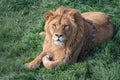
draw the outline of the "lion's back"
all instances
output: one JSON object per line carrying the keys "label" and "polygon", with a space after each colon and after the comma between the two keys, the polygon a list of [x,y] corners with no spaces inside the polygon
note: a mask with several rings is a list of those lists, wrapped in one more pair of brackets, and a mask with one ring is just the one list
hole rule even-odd
{"label": "lion's back", "polygon": [[102,12],[85,12],[87,13],[83,13],[82,16],[86,19],[91,21],[96,24],[95,28],[96,26],[96,34],[95,39],[95,43],[98,44],[104,41],[112,38],[113,34],[113,26],[111,21],[109,17],[109,16]]}

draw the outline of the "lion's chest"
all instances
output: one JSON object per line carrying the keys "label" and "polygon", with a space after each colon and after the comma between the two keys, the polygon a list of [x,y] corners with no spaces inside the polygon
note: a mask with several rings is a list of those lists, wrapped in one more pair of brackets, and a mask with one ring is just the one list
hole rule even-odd
{"label": "lion's chest", "polygon": [[55,49],[51,50],[49,53],[48,51],[49,54],[47,55],[49,55],[54,59],[52,60],[63,59],[65,56],[65,49]]}
{"label": "lion's chest", "polygon": [[58,51],[54,52],[54,60],[61,59],[63,59],[65,56],[65,52],[63,51]]}

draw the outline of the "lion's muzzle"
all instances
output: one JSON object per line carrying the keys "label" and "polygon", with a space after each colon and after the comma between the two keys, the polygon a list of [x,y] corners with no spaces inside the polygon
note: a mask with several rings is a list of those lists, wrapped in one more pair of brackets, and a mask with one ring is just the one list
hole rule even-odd
{"label": "lion's muzzle", "polygon": [[55,34],[54,34],[53,38],[54,44],[59,45],[63,45],[65,40],[64,35],[61,33],[57,33]]}

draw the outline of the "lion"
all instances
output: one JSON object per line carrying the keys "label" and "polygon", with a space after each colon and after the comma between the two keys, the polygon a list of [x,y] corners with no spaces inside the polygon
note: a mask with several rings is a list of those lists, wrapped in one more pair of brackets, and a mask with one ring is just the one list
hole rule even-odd
{"label": "lion", "polygon": [[113,26],[109,16],[102,12],[86,12],[81,14],[80,12],[74,9],[69,8],[65,7],[61,6],[63,7],[59,7],[55,12],[53,11],[46,12],[44,16],[46,20],[45,27],[44,25],[45,34],[45,38],[43,46],[43,51],[32,61],[28,63],[26,63],[26,67],[32,69],[40,68],[39,67],[43,62],[43,64],[47,69],[51,69],[63,63],[68,64],[72,64],[76,62],[81,54],[89,54],[91,50],[101,43],[112,38],[113,34]]}

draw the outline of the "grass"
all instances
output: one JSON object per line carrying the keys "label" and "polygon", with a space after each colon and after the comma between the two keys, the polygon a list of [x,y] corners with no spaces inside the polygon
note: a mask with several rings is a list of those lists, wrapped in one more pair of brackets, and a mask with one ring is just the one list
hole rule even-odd
{"label": "grass", "polygon": [[[53,1],[47,0],[0,0],[0,80],[120,80],[120,26],[120,9],[120,0],[51,0]],[[54,69],[48,70],[43,67],[43,66],[38,70],[31,70],[24,68],[24,64],[34,59],[42,50],[42,46],[44,39],[44,38],[39,36],[39,32],[43,31],[43,27],[45,22],[43,15],[46,11],[53,10],[57,9],[61,5],[77,9],[81,12],[94,11],[100,11],[104,12],[110,16],[112,20],[114,27],[114,31],[115,33],[113,39],[109,41],[107,41],[94,49],[91,53],[91,55],[87,57],[83,60],[76,63],[72,65],[67,65],[63,64],[59,66]]]}

